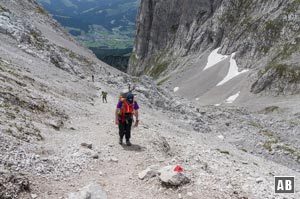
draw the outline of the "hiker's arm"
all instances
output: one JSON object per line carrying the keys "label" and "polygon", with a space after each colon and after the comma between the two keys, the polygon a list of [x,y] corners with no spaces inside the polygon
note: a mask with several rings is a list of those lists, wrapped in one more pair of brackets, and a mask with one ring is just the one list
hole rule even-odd
{"label": "hiker's arm", "polygon": [[135,110],[134,114],[136,118],[135,127],[137,127],[139,122],[138,111],[139,110]]}
{"label": "hiker's arm", "polygon": [[117,108],[115,114],[115,124],[119,125],[117,124],[119,124],[119,120],[118,117],[120,109]]}
{"label": "hiker's arm", "polygon": [[138,115],[138,110],[135,110],[134,114],[136,118],[136,121],[140,120],[138,119],[139,113]]}

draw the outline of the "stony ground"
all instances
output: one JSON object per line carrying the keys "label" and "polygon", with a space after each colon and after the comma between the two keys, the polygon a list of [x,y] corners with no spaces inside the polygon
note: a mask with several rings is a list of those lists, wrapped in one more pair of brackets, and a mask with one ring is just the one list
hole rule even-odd
{"label": "stony ground", "polygon": [[[41,198],[67,198],[68,193],[77,191],[92,182],[96,182],[102,186],[109,198],[198,198],[283,198],[283,196],[274,194],[273,175],[292,175],[299,176],[298,173],[280,165],[249,154],[227,143],[222,137],[218,139],[217,134],[196,132],[188,122],[176,117],[176,114],[147,107],[141,103],[140,118],[140,126],[133,129],[132,136],[133,146],[129,147],[119,145],[117,128],[113,121],[117,95],[111,94],[107,103],[103,103],[99,97],[95,98],[92,104],[80,104],[81,109],[84,110],[84,114],[77,112],[73,114],[63,128],[58,131],[53,130],[52,135],[45,135],[44,142],[37,147],[40,161],[47,162],[46,167],[52,167],[52,169],[44,174],[32,175],[29,178],[32,183],[32,189],[31,194],[35,194]],[[170,188],[162,186],[158,177],[142,180],[138,179],[138,174],[149,166],[160,168],[169,165],[179,165],[183,167],[186,175],[191,179],[190,183],[178,188]],[[91,149],[80,145],[83,143],[93,144]],[[297,198],[299,192],[295,195],[286,195],[287,198]],[[99,157],[94,159],[96,153]]]}
{"label": "stony ground", "polygon": [[[286,99],[282,99],[275,105],[268,102],[259,108],[255,107],[256,102],[249,102],[239,107],[219,106],[200,106],[188,100],[175,96],[166,89],[158,87],[149,77],[134,78],[121,73],[97,60],[90,52],[79,45],[70,37],[32,1],[3,0],[0,7],[0,176],[0,198],[39,198],[44,199],[71,198],[69,193],[76,193],[84,187],[94,182],[102,187],[108,198],[117,199],[143,198],[147,199],[160,198],[249,198],[253,199],[278,198],[300,198],[299,169],[300,146],[299,129],[299,109],[290,107],[300,107],[296,96],[291,97],[294,101],[286,109]],[[119,92],[127,87],[128,81],[137,85],[135,92],[140,105],[140,126],[132,131],[132,147],[118,145],[118,131],[113,119]],[[157,170],[169,165],[180,165],[191,182],[177,187],[164,186],[157,176],[140,180],[138,175],[149,167]],[[296,176],[296,193],[288,195],[274,195],[274,175],[285,175]],[[102,89],[109,92],[108,103],[102,103],[100,96]],[[95,74],[95,82],[91,82],[91,74]]]}

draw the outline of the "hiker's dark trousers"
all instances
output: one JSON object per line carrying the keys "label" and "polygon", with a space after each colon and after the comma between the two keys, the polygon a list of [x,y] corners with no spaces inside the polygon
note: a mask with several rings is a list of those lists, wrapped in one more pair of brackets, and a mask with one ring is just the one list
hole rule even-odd
{"label": "hiker's dark trousers", "polygon": [[123,123],[120,119],[119,122],[119,133],[121,140],[122,138],[123,140],[124,134],[126,139],[128,142],[131,136],[131,131],[132,121],[134,120],[130,119],[128,119],[124,122]]}

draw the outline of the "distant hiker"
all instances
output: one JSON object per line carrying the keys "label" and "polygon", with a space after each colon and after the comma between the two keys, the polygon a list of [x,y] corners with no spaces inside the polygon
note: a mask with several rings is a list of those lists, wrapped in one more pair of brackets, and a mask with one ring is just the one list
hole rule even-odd
{"label": "distant hiker", "polygon": [[92,75],[92,82],[94,82],[94,75]]}
{"label": "distant hiker", "polygon": [[137,127],[139,122],[138,117],[138,112],[139,106],[137,102],[134,98],[134,95],[130,92],[128,93],[127,93],[125,97],[121,97],[118,102],[115,115],[115,123],[118,125],[119,129],[119,144],[123,145],[123,137],[125,136],[127,146],[131,146],[130,137],[131,139],[131,129],[133,121],[133,115],[135,115],[136,119],[135,123],[135,127]]}
{"label": "distant hiker", "polygon": [[102,95],[101,93],[103,104],[105,100],[105,103],[107,103],[107,95],[108,93],[104,91],[102,91]]}

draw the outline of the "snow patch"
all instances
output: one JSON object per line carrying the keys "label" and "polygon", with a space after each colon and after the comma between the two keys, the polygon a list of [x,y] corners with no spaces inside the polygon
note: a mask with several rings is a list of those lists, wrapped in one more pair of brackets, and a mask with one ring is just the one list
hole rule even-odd
{"label": "snow patch", "polygon": [[176,87],[172,90],[175,92],[177,92],[179,89],[179,87]]}
{"label": "snow patch", "polygon": [[225,100],[225,103],[233,103],[238,97],[240,93],[240,90],[239,92],[234,95],[233,95],[229,97]]}
{"label": "snow patch", "polygon": [[194,99],[197,101],[200,99],[198,98]]}
{"label": "snow patch", "polygon": [[213,66],[223,60],[229,56],[225,55],[222,55],[217,53],[220,48],[220,47],[212,51],[210,55],[208,56],[208,60],[206,65],[204,69],[203,70],[203,71]]}
{"label": "snow patch", "polygon": [[223,80],[216,85],[219,86],[224,84],[235,77],[239,75],[248,71],[250,70],[244,70],[240,72],[238,71],[238,67],[236,61],[235,62],[234,57],[236,53],[234,53],[231,55],[230,62],[230,66],[227,74]]}
{"label": "snow patch", "polygon": [[216,104],[213,106],[217,106],[217,107],[221,105],[222,104]]}

